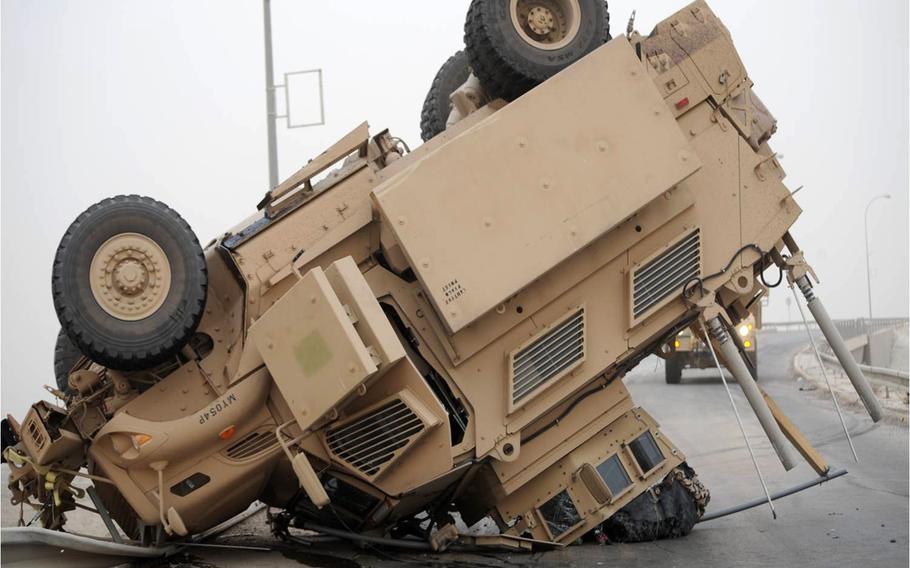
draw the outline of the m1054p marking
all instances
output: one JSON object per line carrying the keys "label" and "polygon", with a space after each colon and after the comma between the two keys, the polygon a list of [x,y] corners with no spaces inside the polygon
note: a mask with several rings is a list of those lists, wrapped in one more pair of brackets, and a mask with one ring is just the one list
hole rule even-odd
{"label": "m1054p marking", "polygon": [[236,394],[230,394],[211,406],[205,411],[199,414],[199,424],[205,424],[209,419],[213,418],[218,414],[226,409],[237,400]]}

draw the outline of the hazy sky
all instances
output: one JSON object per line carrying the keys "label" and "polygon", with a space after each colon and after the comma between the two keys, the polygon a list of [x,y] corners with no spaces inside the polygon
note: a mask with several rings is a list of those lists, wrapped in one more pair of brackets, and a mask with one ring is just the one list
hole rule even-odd
{"label": "hazy sky", "polygon": [[[2,216],[2,301],[2,351],[0,357],[3,413],[14,412],[21,418],[28,404],[42,395],[41,384],[53,383],[52,352],[58,325],[50,296],[51,260],[67,224],[89,205],[113,194],[132,193],[154,196],[180,211],[204,243],[251,213],[267,187],[262,11],[260,1],[2,0],[2,14]],[[849,1],[715,0],[710,4],[729,28],[758,93],[780,123],[771,145],[782,154],[790,188],[806,185],[796,198],[805,211],[793,231],[822,280],[818,290],[834,317],[857,317],[867,313],[862,211],[870,197],[889,192],[893,199],[874,204],[869,215],[875,316],[908,315],[908,9],[906,0]],[[419,144],[419,108],[439,64],[461,47],[467,1],[272,1],[276,83],[284,72],[321,67],[325,75],[326,126],[279,131],[281,176],[287,176],[365,118],[377,132],[386,127],[415,146]],[[623,33],[631,10],[638,9],[636,28],[644,33],[685,4],[680,1],[610,1],[614,34]],[[775,290],[765,320],[786,319],[785,288]]]}

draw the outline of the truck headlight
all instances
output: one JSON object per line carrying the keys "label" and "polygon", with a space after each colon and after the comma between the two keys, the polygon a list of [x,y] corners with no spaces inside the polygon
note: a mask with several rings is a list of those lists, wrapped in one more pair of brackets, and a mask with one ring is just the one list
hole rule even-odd
{"label": "truck headlight", "polygon": [[749,333],[749,327],[746,325],[741,325],[738,329],[740,335],[743,337],[747,336]]}

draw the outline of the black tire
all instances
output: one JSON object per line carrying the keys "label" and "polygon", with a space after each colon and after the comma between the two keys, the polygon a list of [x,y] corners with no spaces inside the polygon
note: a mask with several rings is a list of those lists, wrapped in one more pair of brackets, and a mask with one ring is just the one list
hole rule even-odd
{"label": "black tire", "polygon": [[448,117],[452,106],[449,98],[452,93],[467,80],[470,73],[468,56],[463,50],[459,50],[442,65],[435,76],[425,99],[421,114],[421,137],[423,141],[427,141],[445,130]]}
{"label": "black tire", "polygon": [[8,418],[3,418],[0,422],[0,442],[2,442],[2,450],[0,450],[0,462],[7,463],[6,457],[5,456],[7,447],[14,446],[20,441]]}
{"label": "black tire", "polygon": [[[108,198],[90,207],[73,222],[64,235],[57,250],[52,271],[52,290],[54,305],[63,330],[80,351],[94,361],[113,369],[132,370],[148,368],[173,356],[193,334],[202,316],[207,293],[207,270],[202,250],[191,228],[177,213],[162,203],[147,197],[130,195]],[[137,234],[155,243],[166,256],[170,270],[169,289],[158,308],[142,319],[129,320],[116,317],[101,307],[93,294],[89,280],[91,265],[95,254],[110,238],[125,233]]]}
{"label": "black tire", "polygon": [[666,384],[680,384],[681,380],[681,375],[683,366],[681,358],[678,355],[674,355],[665,360],[665,380]]}
{"label": "black tire", "polygon": [[78,360],[83,356],[82,352],[75,346],[66,334],[63,329],[60,329],[56,340],[54,352],[54,371],[57,385],[59,390],[65,393],[71,392],[72,390],[68,382],[69,373]]}
{"label": "black tire", "polygon": [[580,11],[579,29],[573,39],[559,49],[547,50],[535,46],[522,38],[513,26],[510,13],[512,4],[507,0],[472,0],[465,24],[465,44],[471,67],[489,96],[512,101],[611,39],[609,31],[609,14],[605,0],[577,0]]}
{"label": "black tire", "polygon": [[[601,529],[611,542],[618,543],[643,542],[669,538],[676,538],[687,535],[704,513],[704,508],[710,500],[710,495],[688,464],[684,463],[667,475],[661,483],[636,497],[602,524]],[[696,498],[693,493],[700,494],[700,502]]]}

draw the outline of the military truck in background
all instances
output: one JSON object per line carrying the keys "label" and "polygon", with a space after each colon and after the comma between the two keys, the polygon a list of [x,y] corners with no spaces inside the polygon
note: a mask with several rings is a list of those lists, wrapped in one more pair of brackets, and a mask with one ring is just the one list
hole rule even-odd
{"label": "military truck in background", "polygon": [[[683,329],[673,340],[666,351],[660,355],[665,359],[665,380],[667,384],[680,384],[682,377],[682,371],[687,368],[696,369],[711,369],[716,368],[716,364],[709,348],[705,341],[689,329]],[[757,334],[761,326],[761,312],[758,306],[742,321],[735,326],[735,333],[731,334],[731,339],[741,344],[740,348],[746,354],[746,362],[753,376],[758,380],[758,343]]]}
{"label": "military truck in background", "polygon": [[[686,535],[704,511],[709,497],[680,448],[630,396],[622,381],[626,373],[688,328],[707,338],[743,390],[786,470],[796,466],[794,447],[822,474],[829,468],[752,380],[734,335],[756,298],[768,291],[761,274],[775,266],[800,288],[835,353],[843,344],[812,287],[814,275],[789,229],[800,214],[769,141],[776,124],[760,100],[723,24],[702,0],[680,9],[644,36],[632,31],[611,39],[607,6],[600,0],[473,0],[465,24],[465,51],[434,82],[422,117],[424,144],[412,150],[385,129],[371,135],[363,123],[265,195],[252,215],[201,247],[187,223],[168,206],[147,197],[120,195],[90,206],[65,232],[53,263],[52,295],[62,329],[58,354],[59,385],[49,388],[62,404],[38,401],[22,419],[4,421],[3,451],[13,503],[31,507],[43,528],[61,529],[81,492],[75,477],[91,480],[94,508],[109,524],[112,536],[150,545],[183,541],[230,518],[258,499],[279,510],[270,518],[277,535],[300,527],[365,542],[441,550],[456,541],[522,549],[568,544],[595,530],[618,542]],[[842,361],[875,421],[881,411],[849,353]],[[496,536],[466,536],[456,529],[455,514],[469,525],[490,518],[498,529]]]}

